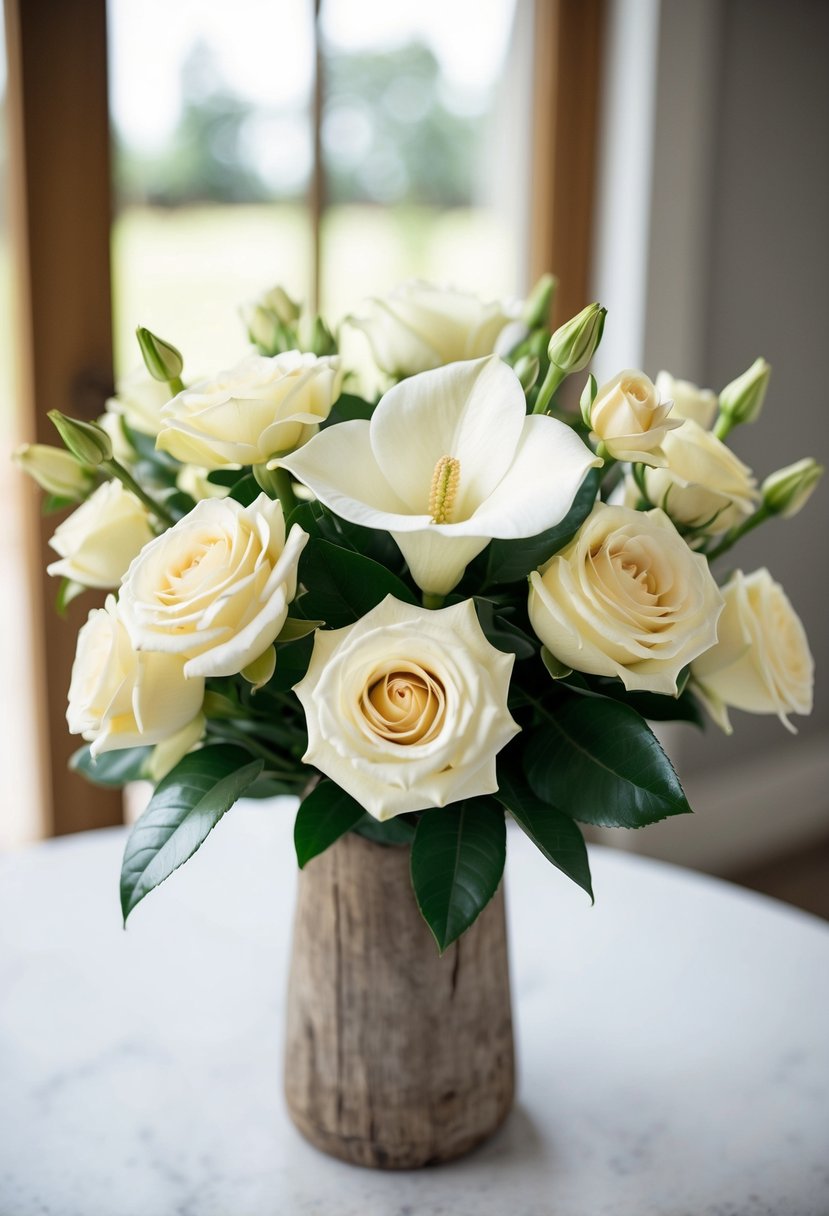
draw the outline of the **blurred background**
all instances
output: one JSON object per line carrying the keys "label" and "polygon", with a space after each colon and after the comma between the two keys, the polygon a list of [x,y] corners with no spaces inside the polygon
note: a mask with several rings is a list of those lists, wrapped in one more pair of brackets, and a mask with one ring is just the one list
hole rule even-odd
{"label": "blurred background", "polygon": [[[376,0],[176,0],[5,0],[6,41],[0,52],[0,420],[0,484],[8,524],[0,553],[3,605],[0,741],[4,752],[0,847],[119,820],[121,803],[66,773],[65,694],[77,626],[90,607],[89,595],[61,621],[52,612],[42,546],[57,520],[40,521],[37,491],[12,468],[7,455],[22,440],[52,441],[44,415],[52,407],[94,417],[118,377],[136,366],[135,325],[143,323],[180,346],[192,376],[237,360],[245,343],[237,307],[277,282],[336,320],[363,297],[414,275],[495,296],[520,296],[546,268],[559,274],[558,322],[596,297],[610,309],[596,373],[600,381],[627,366],[671,373],[718,390],[762,353],[775,368],[762,422],[734,433],[734,446],[759,477],[806,454],[829,457],[824,347],[829,325],[829,139],[829,6],[821,0],[422,0],[389,4]],[[765,564],[784,586],[806,625],[817,663],[816,711],[791,739],[777,721],[736,713],[734,737],[678,725],[667,740],[697,814],[638,833],[606,833],[614,844],[752,882],[829,914],[829,862],[826,487],[794,525],[771,524],[739,549],[744,570]]]}

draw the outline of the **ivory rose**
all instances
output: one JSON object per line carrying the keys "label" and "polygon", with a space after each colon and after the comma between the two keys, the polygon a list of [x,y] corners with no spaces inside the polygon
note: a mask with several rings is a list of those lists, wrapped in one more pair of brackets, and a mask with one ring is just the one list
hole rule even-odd
{"label": "ivory rose", "polygon": [[814,665],[803,626],[781,586],[773,580],[768,570],[762,568],[748,575],[736,570],[723,590],[725,608],[719,622],[717,644],[694,661],[691,669],[695,687],[702,695],[714,719],[728,735],[732,732],[727,709],[732,707],[756,714],[776,713],[785,727],[795,734],[795,729],[786,716],[791,713],[808,714],[812,711]]}
{"label": "ivory rose", "polygon": [[718,406],[717,394],[710,390],[701,389],[691,382],[675,378],[668,372],[663,370],[658,373],[654,384],[662,400],[671,400],[673,404],[672,414],[675,418],[692,420],[705,429],[710,429],[716,417]]}
{"label": "ivory rose", "polygon": [[351,522],[391,532],[406,559],[415,582],[427,593],[444,595],[458,583],[467,564],[494,538],[532,537],[559,522],[567,512],[588,468],[601,463],[569,427],[547,416],[527,416],[525,399],[518,377],[499,357],[493,357],[448,365],[407,379],[386,392],[369,421],[349,421],[327,428],[297,452],[276,462],[297,477],[330,509]]}
{"label": "ivory rose", "polygon": [[662,445],[669,431],[682,425],[682,419],[670,417],[672,401],[660,399],[660,394],[647,376],[640,372],[628,369],[621,372],[600,388],[589,412],[589,425],[596,436],[614,459],[651,465],[665,465]]}
{"label": "ivory rose", "polygon": [[475,359],[499,350],[504,342],[509,347],[519,340],[523,333],[519,319],[521,310],[519,303],[486,302],[472,294],[415,280],[402,284],[385,297],[368,299],[362,306],[362,315],[349,316],[348,323],[366,334],[376,363],[383,371],[400,378],[457,361]]}
{"label": "ivory rose", "polygon": [[185,676],[228,676],[239,672],[258,657],[273,643],[287,617],[288,605],[296,593],[297,563],[308,537],[302,529],[295,525],[286,539],[281,505],[262,494],[248,508],[229,498],[202,500],[179,522],[147,546],[134,561],[125,576],[120,595],[123,618],[134,645],[138,650],[161,651],[183,657]]}
{"label": "ivory rose", "polygon": [[666,436],[663,447],[667,463],[665,467],[645,470],[645,486],[649,500],[656,506],[663,508],[675,522],[711,534],[722,532],[736,525],[754,511],[758,498],[755,480],[750,470],[723,442],[691,420],[686,420],[680,430]]}
{"label": "ivory rose", "polygon": [[485,638],[470,600],[435,612],[411,606],[389,597],[354,624],[338,630],[317,630],[308,674],[294,687],[305,711],[309,745],[303,760],[331,778],[378,820],[497,791],[496,754],[519,729],[507,710],[507,697],[513,657],[494,648]]}
{"label": "ivory rose", "polygon": [[337,357],[318,358],[312,354],[290,351],[271,357],[251,355],[214,378],[203,380],[183,390],[164,407],[156,446],[183,462],[213,470],[228,465],[253,465],[263,463],[276,454],[297,448],[315,434],[340,393],[341,376]]}
{"label": "ivory rose", "polygon": [[82,735],[91,745],[92,756],[111,750],[159,743],[180,732],[200,716],[204,690],[203,678],[186,679],[183,673],[184,661],[176,655],[136,652],[122,623],[119,605],[111,594],[103,609],[93,609],[79,633],[69,692],[67,719],[70,733]]}
{"label": "ivory rose", "polygon": [[138,499],[117,481],[113,480],[104,483],[57,528],[48,544],[60,555],[60,560],[50,564],[46,569],[50,575],[63,577],[86,587],[108,589],[117,587],[130,562],[154,536],[147,512]]}
{"label": "ivory rose", "polygon": [[679,671],[717,642],[716,624],[724,603],[704,557],[692,551],[661,509],[644,512],[599,503],[569,545],[530,576],[529,615],[534,630],[553,655],[576,670],[590,674],[620,677],[626,689],[676,695]]}

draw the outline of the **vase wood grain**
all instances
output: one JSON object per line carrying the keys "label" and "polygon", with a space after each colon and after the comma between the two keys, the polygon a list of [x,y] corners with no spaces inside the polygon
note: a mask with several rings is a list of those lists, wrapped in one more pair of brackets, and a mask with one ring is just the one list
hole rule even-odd
{"label": "vase wood grain", "polygon": [[514,1097],[514,1059],[503,887],[468,931],[441,956],[418,910],[409,881],[409,847],[385,847],[349,833],[300,872],[287,1012],[285,1084],[289,1113],[302,1134],[323,1152],[359,1165],[395,1169],[413,1168],[458,1157],[491,1135],[509,1113]]}

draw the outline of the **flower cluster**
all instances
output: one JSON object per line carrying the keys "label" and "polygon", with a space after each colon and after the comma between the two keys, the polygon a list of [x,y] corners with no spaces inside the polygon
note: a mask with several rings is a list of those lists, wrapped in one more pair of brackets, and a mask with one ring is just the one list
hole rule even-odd
{"label": "flower cluster", "polygon": [[[595,303],[554,331],[547,327],[555,282],[547,275],[525,303],[488,301],[417,282],[365,303],[342,323],[365,336],[385,391],[366,400],[325,319],[309,316],[279,287],[243,311],[252,349],[232,368],[187,384],[180,352],[145,328],[137,331],[145,368],[122,381],[97,424],[52,414],[66,450],[28,444],[17,459],[48,493],[47,509],[74,508],[52,537],[61,604],[91,588],[108,594],[80,630],[67,711],[69,729],[87,742],[73,763],[94,782],[150,778],[157,789],[125,856],[121,887],[124,915],[197,848],[206,833],[239,796],[300,795],[294,836],[300,865],[351,829],[387,845],[411,845],[416,898],[429,919],[421,876],[438,885],[456,934],[471,923],[497,887],[503,865],[503,812],[509,813],[552,862],[591,893],[589,866],[578,822],[637,827],[689,809],[679,782],[648,721],[674,718],[703,724],[702,708],[729,733],[731,709],[789,717],[811,711],[812,663],[805,632],[784,592],[765,569],[718,578],[718,561],[743,535],[774,515],[788,519],[803,507],[823,471],[810,457],[758,480],[725,442],[734,427],[759,417],[770,370],[762,359],[717,394],[671,376],[625,368],[602,386],[587,371],[605,325],[605,310]],[[569,413],[556,396],[563,380],[584,372],[579,413]],[[464,858],[465,886],[459,890],[448,858]],[[429,921],[441,949],[449,940]]]}

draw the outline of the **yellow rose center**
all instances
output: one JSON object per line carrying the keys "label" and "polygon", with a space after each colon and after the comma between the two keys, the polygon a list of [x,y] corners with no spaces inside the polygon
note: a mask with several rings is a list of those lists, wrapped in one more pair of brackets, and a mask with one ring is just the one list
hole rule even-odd
{"label": "yellow rose center", "polygon": [[451,514],[457,495],[460,476],[460,460],[444,454],[436,463],[431,483],[429,499],[429,513],[434,523],[441,524],[451,522]]}
{"label": "yellow rose center", "polygon": [[417,664],[408,664],[390,670],[367,684],[362,696],[361,708],[369,728],[382,739],[406,746],[428,742],[437,735],[442,726],[445,710],[445,688],[438,678]]}

